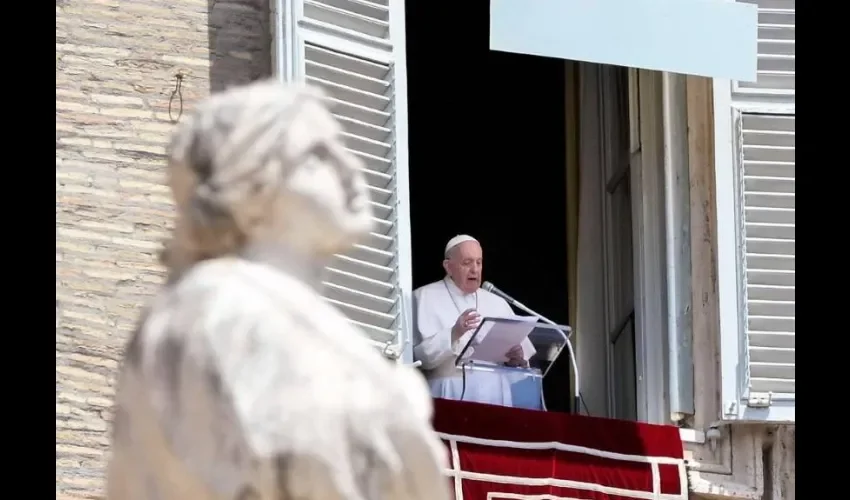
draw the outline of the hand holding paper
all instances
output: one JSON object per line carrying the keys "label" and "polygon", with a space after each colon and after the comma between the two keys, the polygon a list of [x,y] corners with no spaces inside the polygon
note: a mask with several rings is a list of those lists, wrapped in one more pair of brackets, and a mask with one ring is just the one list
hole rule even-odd
{"label": "hand holding paper", "polygon": [[505,364],[511,367],[528,367],[528,362],[525,358],[523,349],[521,345],[516,345],[509,350],[506,354],[507,360]]}

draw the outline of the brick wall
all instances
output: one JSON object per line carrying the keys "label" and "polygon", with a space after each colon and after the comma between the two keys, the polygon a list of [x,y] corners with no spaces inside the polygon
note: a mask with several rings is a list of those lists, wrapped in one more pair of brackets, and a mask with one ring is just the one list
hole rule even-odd
{"label": "brick wall", "polygon": [[[232,83],[246,82],[270,74],[268,11],[266,0],[131,0],[56,0],[56,109],[57,270],[56,399],[56,488],[59,499],[102,498],[114,377],[122,349],[141,308],[164,278],[155,257],[171,225],[172,206],[164,182],[164,151],[173,125],[168,109],[177,74],[183,75],[182,94],[184,114],[201,98]],[[171,117],[180,113],[179,97],[175,97]]]}

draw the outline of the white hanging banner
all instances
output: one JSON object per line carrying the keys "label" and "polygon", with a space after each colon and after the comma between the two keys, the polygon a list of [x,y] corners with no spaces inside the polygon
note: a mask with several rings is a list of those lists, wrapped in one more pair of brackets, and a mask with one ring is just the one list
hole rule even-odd
{"label": "white hanging banner", "polygon": [[757,78],[757,9],[756,5],[723,0],[490,0],[490,50],[607,64],[751,82]]}

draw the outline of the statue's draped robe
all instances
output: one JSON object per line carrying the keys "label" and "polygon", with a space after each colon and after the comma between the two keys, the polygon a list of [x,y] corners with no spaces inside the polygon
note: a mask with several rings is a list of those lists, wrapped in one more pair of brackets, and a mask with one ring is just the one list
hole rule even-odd
{"label": "statue's draped robe", "polygon": [[314,289],[271,265],[234,258],[223,258],[199,264],[162,291],[146,314],[127,349],[116,398],[112,456],[108,473],[108,500],[290,499],[350,500],[395,499],[445,500],[447,481],[441,473],[446,454],[430,427],[431,403],[424,381],[413,369],[385,360],[337,310],[328,305]]}
{"label": "statue's draped robe", "polygon": [[[451,339],[451,330],[459,315],[467,309],[475,309],[483,317],[514,317],[515,313],[503,298],[480,288],[474,293],[463,293],[450,278],[446,278],[417,289],[414,293],[416,329],[414,341],[414,357],[422,363],[422,368],[428,380],[432,396],[442,398],[469,401],[507,406],[512,406],[510,377],[501,372],[484,369],[465,369],[465,373],[455,366],[456,359],[475,331],[469,330],[454,343]],[[526,338],[522,343],[524,359],[530,359],[536,351],[531,342]]]}

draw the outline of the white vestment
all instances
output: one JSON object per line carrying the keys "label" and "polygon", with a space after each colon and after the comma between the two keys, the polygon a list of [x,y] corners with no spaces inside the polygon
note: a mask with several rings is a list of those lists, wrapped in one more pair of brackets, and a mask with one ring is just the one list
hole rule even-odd
{"label": "white vestment", "polygon": [[[506,406],[512,406],[511,379],[500,371],[483,368],[465,369],[465,374],[454,362],[475,331],[471,329],[455,342],[451,341],[451,329],[462,312],[472,307],[483,317],[514,317],[515,313],[503,298],[480,288],[474,293],[464,294],[449,277],[442,280],[424,286],[414,291],[415,311],[414,358],[422,363],[422,368],[434,397],[477,402]],[[527,337],[522,343],[524,359],[528,360],[537,352]]]}

